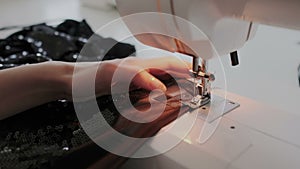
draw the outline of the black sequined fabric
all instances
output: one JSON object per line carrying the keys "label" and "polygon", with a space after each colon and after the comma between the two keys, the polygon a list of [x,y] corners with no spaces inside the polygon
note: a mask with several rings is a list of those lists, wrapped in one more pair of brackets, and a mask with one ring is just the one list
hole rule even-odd
{"label": "black sequined fabric", "polygon": [[[5,39],[0,40],[0,69],[3,69],[24,64],[37,63],[52,60],[71,62],[75,62],[76,60],[85,61],[95,61],[122,58],[135,54],[135,49],[133,45],[118,42],[111,38],[104,38],[94,33],[90,27],[85,21],[79,22],[72,20],[67,20],[56,27],[54,27],[44,24],[40,24],[26,27],[22,30],[11,35]],[[85,44],[84,52],[79,55],[79,54]],[[89,40],[88,40],[91,36],[93,37]]]}
{"label": "black sequined fabric", "polygon": [[[90,144],[91,140],[84,132],[77,119],[72,102],[61,100],[42,105],[0,121],[0,169],[23,169],[52,168],[59,159],[73,150],[85,144]],[[135,53],[135,48],[131,45],[117,42],[116,40],[109,38],[104,38],[95,34],[85,21],[79,22],[72,20],[67,20],[57,26],[51,26],[44,24],[40,24],[27,27],[11,35],[5,39],[0,40],[0,69],[5,69],[26,64],[38,63],[52,60],[73,62],[79,59],[83,61],[93,61],[113,59],[126,57]],[[109,124],[113,125],[119,115],[114,106],[111,96],[104,96],[97,99],[101,112]],[[90,123],[94,123],[93,112],[86,112],[90,115],[90,119],[85,119]],[[81,49],[85,44],[89,49],[79,55]],[[87,40],[93,35],[92,41]]]}

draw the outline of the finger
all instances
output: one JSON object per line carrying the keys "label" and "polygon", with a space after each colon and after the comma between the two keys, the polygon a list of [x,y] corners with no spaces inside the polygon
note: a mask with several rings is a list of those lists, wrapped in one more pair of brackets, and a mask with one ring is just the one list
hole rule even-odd
{"label": "finger", "polygon": [[160,78],[161,77],[170,76],[174,78],[190,78],[191,76],[190,77],[190,72],[180,72],[169,70],[171,71],[165,71],[157,69],[150,68],[149,70],[148,68],[148,72],[156,77]]}
{"label": "finger", "polygon": [[145,59],[142,64],[143,64],[144,68],[154,68],[164,70],[172,70],[180,72],[187,72],[192,68],[191,63],[188,62],[176,57],[176,56],[166,56],[164,57],[155,58],[149,59]]}
{"label": "finger", "polygon": [[143,88],[150,91],[155,89],[159,89],[165,92],[167,89],[165,85],[158,79],[146,71],[144,70],[140,72],[139,72],[133,80],[133,83],[138,87]]}
{"label": "finger", "polygon": [[183,73],[171,71],[167,73],[169,73],[173,78],[190,78],[191,77],[190,73]]}

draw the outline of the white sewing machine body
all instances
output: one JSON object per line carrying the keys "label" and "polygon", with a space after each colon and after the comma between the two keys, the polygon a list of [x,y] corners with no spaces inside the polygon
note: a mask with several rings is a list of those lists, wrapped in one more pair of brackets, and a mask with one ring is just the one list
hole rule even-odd
{"label": "white sewing machine body", "polygon": [[[285,168],[294,169],[298,169],[300,165],[299,157],[300,153],[300,136],[297,131],[300,129],[299,121],[300,117],[271,108],[247,98],[232,94],[227,94],[229,99],[239,102],[241,106],[228,114],[224,115],[216,131],[213,135],[206,143],[202,144],[198,142],[199,135],[204,123],[203,119],[198,118],[193,128],[186,138],[178,145],[166,153],[154,157],[142,159],[130,159],[122,169],[133,168],[158,169],[165,169],[167,168],[178,169],[251,169],[255,168],[262,169],[280,169]],[[188,118],[192,115],[187,113],[184,118]],[[170,136],[171,139],[177,136]]]}
{"label": "white sewing machine body", "polygon": [[[227,98],[240,104],[240,107],[223,116],[217,129],[209,140],[203,144],[200,144],[198,139],[205,122],[202,118],[197,118],[195,125],[191,131],[180,144],[166,153],[158,156],[144,159],[131,159],[123,168],[160,168],[213,169],[251,169],[255,168],[264,169],[280,169],[284,168],[297,169],[300,167],[300,160],[297,159],[300,155],[300,134],[298,134],[300,127],[300,117],[289,113],[283,112],[261,104],[253,100],[242,97],[231,93],[227,93]],[[117,0],[117,4],[119,11],[122,16],[142,12],[161,12],[176,15],[191,22],[192,24],[201,29],[207,37],[195,35],[191,28],[183,26],[176,17],[173,23],[163,24],[159,24],[151,27],[147,26],[148,21],[144,24],[132,25],[125,21],[130,30],[134,33],[137,33],[154,28],[158,31],[171,33],[175,36],[181,36],[185,45],[176,45],[176,38],[153,35],[152,41],[146,36],[136,36],[136,38],[144,44],[173,52],[180,52],[197,56],[203,59],[208,60],[217,56],[213,49],[215,47],[218,54],[222,56],[230,53],[242,47],[255,33],[257,27],[256,23],[262,23],[294,29],[300,29],[300,1],[286,0],[287,1],[257,0],[184,0],[149,0],[145,1],[135,0]],[[188,113],[181,118],[190,118],[191,113]],[[194,50],[190,50],[187,46],[191,46]],[[171,134],[170,139],[177,136]],[[211,41],[208,43],[201,43],[204,41]],[[209,47],[212,43],[213,47]]]}
{"label": "white sewing machine body", "polygon": [[[195,55],[207,60],[215,56],[208,44],[202,42],[209,40],[217,51],[220,56],[230,53],[240,48],[250,39],[255,35],[257,23],[267,24],[295,29],[300,29],[300,9],[300,1],[288,0],[284,1],[276,0],[243,0],[239,1],[235,0],[152,0],[145,1],[131,0],[122,1],[117,0],[117,7],[121,16],[131,15],[132,14],[152,12],[169,14],[178,17],[170,19],[159,16],[153,16],[153,18],[139,17],[134,18],[136,22],[129,20],[124,20],[127,26],[134,35],[148,31],[153,32],[151,39],[146,36],[135,36],[138,40],[147,45],[173,52],[178,52]],[[179,38],[186,46],[176,45],[175,38]],[[173,37],[165,37],[154,34],[157,33],[175,36]],[[200,34],[193,26],[203,31],[204,35]],[[181,19],[187,20],[190,24],[182,21]],[[189,48],[193,48],[192,52]],[[202,36],[207,36],[208,38]]]}

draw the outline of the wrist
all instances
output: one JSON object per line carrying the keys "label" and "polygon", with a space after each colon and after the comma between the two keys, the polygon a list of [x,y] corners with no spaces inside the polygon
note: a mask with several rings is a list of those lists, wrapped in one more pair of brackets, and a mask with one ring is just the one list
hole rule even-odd
{"label": "wrist", "polygon": [[72,77],[74,68],[74,64],[72,63],[63,62],[51,61],[52,62],[47,62],[37,65],[43,67],[43,69],[38,69],[40,70],[44,70],[46,71],[42,72],[39,73],[40,77],[37,79],[40,79],[41,84],[40,85],[46,93],[49,93],[54,100],[64,99],[71,100],[72,94]]}

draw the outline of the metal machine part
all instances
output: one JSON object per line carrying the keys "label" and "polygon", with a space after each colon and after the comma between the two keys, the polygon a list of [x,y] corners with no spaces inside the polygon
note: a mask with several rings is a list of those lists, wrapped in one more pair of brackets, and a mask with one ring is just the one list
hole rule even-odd
{"label": "metal machine part", "polygon": [[199,66],[199,57],[193,57],[193,66],[191,71],[194,78],[193,83],[194,84],[193,89],[194,90],[193,94],[193,98],[189,101],[185,101],[184,104],[185,104],[192,108],[197,108],[202,106],[210,102],[211,97],[210,96],[210,88],[211,82],[215,80],[215,76],[212,74],[207,72],[207,65],[208,65],[206,60],[202,59],[201,64],[201,66]]}
{"label": "metal machine part", "polygon": [[[213,102],[209,102],[209,103],[202,106],[197,110],[198,114],[198,118],[199,118],[210,123],[224,115],[232,111],[240,106],[240,104],[216,95],[214,95],[211,97],[215,100],[213,101],[219,104],[214,104],[214,106],[219,106],[219,109],[217,109],[222,111],[220,112],[213,112],[215,111],[211,109],[212,103]],[[215,109],[216,109],[216,107],[212,107]],[[212,113],[211,115],[209,114]]]}
{"label": "metal machine part", "polygon": [[[204,96],[200,96],[202,95],[198,94],[195,96],[184,91],[182,94],[181,103],[185,105],[190,107],[192,113],[193,112],[198,113],[198,118],[199,118],[210,123],[222,116],[226,114],[239,107],[240,105],[237,103],[230,100],[226,99],[222,96],[211,93],[208,94],[210,95]],[[188,79],[188,82],[193,83],[193,79]]]}
{"label": "metal machine part", "polygon": [[183,104],[188,106],[193,109],[196,109],[201,107],[209,103],[210,102],[210,98],[206,97],[205,98],[201,98],[201,96],[199,95],[195,96],[190,100],[188,101],[182,101]]}
{"label": "metal machine part", "polygon": [[[203,60],[202,59],[201,66],[197,65],[198,69],[195,68],[196,64],[194,63],[199,59],[197,58],[193,60],[193,69],[191,70],[193,75],[193,79],[188,79],[189,82],[193,83],[193,89],[194,87],[193,95],[190,97],[186,97],[190,99],[183,100],[185,99],[181,100],[182,104],[189,106],[192,110],[192,112],[197,112],[199,118],[206,121],[210,123],[222,116],[226,114],[240,106],[238,103],[228,100],[222,97],[217,95],[211,94],[211,82],[215,80],[215,76],[213,74],[207,73],[207,61]],[[193,70],[197,70],[196,72]]]}
{"label": "metal machine part", "polygon": [[299,86],[300,88],[300,64],[298,67],[298,76]]}

